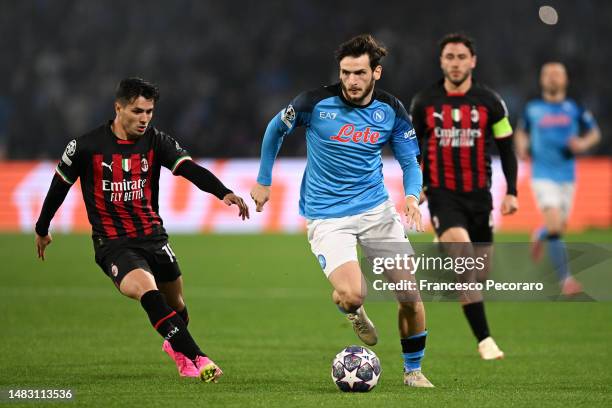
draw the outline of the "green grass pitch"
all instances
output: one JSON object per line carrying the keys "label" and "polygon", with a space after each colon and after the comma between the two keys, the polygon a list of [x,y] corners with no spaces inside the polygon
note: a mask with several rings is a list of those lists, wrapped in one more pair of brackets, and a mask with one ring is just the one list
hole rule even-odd
{"label": "green grass pitch", "polygon": [[[529,303],[491,302],[486,305],[492,332],[507,356],[503,361],[482,362],[458,303],[426,303],[429,334],[424,369],[436,389],[410,389],[402,385],[400,347],[396,330],[396,306],[390,302],[366,302],[369,314],[379,329],[380,343],[374,347],[384,369],[377,389],[365,394],[343,394],[336,389],[330,378],[330,361],[343,346],[359,343],[351,328],[331,303],[330,287],[310,252],[304,235],[175,235],[170,238],[184,274],[186,299],[191,316],[190,329],[204,350],[223,367],[225,375],[218,384],[204,384],[192,379],[180,379],[171,360],[161,350],[161,338],[153,331],[139,303],[120,296],[108,278],[95,265],[90,237],[83,235],[56,235],[44,263],[36,259],[32,236],[0,234],[0,324],[1,329],[0,389],[19,388],[71,389],[76,397],[64,406],[161,406],[165,407],[246,406],[341,406],[402,407],[453,406],[612,406],[612,303],[547,302]],[[569,237],[579,242],[612,241],[610,230]],[[499,240],[526,240],[527,236],[499,235]]]}

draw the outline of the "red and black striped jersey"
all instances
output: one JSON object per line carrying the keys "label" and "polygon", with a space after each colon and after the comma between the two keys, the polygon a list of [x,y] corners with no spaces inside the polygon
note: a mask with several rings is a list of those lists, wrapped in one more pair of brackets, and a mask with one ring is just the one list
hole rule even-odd
{"label": "red and black striped jersey", "polygon": [[165,234],[161,217],[158,213],[158,201],[159,181],[161,166],[168,168],[174,173],[180,164],[192,158],[172,137],[152,127],[136,140],[121,140],[114,135],[109,122],[86,134],[69,142],[56,169],[56,173],[68,184],[73,184],[79,177],[83,197],[94,238],[99,237],[108,239],[144,237],[154,233]]}
{"label": "red and black striped jersey", "polygon": [[512,132],[505,103],[495,92],[475,81],[467,93],[448,93],[443,86],[443,80],[439,82],[415,96],[412,101],[410,111],[412,121],[420,142],[421,152],[421,160],[423,164],[423,183],[426,188],[442,188],[454,191],[467,192],[491,189],[491,158],[490,149],[492,140],[497,140],[511,136]]}

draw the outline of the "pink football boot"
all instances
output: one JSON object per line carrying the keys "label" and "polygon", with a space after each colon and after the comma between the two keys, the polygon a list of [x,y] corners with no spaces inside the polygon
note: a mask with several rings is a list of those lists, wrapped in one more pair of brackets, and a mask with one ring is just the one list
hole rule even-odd
{"label": "pink football boot", "polygon": [[212,382],[216,383],[219,378],[223,375],[223,371],[212,360],[207,357],[197,356],[196,359],[195,364],[199,372],[199,376],[202,381],[207,383]]}
{"label": "pink football boot", "polygon": [[193,377],[195,378],[200,377],[200,370],[196,367],[192,361],[183,354],[179,352],[174,351],[169,341],[165,340],[161,349],[168,354],[175,362],[179,373],[181,377]]}

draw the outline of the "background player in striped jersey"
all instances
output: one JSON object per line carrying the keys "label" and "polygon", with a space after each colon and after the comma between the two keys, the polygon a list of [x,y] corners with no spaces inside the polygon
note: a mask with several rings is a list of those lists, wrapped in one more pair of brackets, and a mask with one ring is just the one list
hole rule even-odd
{"label": "background player in striped jersey", "polygon": [[[300,198],[300,212],[308,221],[308,237],[312,251],[333,287],[333,300],[352,323],[357,334],[365,344],[374,345],[378,340],[375,328],[366,315],[363,305],[366,293],[366,287],[358,261],[356,246],[358,241],[368,257],[374,255],[374,247],[382,243],[386,247],[394,245],[405,255],[414,253],[406,237],[399,217],[383,183],[381,150],[388,142],[402,167],[404,178],[405,199],[402,206],[409,222],[421,230],[421,217],[418,203],[422,180],[421,172],[417,162],[418,146],[413,127],[401,102],[393,96],[381,90],[375,90],[375,82],[380,79],[382,72],[380,61],[387,53],[370,35],[360,35],[342,44],[336,53],[339,69],[340,83],[302,93],[270,121],[264,136],[259,175],[251,194],[260,212],[269,198],[273,164],[284,138],[299,126],[306,126],[307,163],[302,182]],[[404,363],[404,384],[416,387],[433,387],[421,371],[421,360],[424,354],[426,334],[424,305],[417,294],[399,293],[399,327]],[[396,270],[387,272],[388,279],[393,280],[400,274]],[[407,270],[402,279],[414,279]]]}
{"label": "background player in striped jersey", "polygon": [[[517,164],[512,145],[512,132],[505,104],[495,92],[473,80],[472,71],[476,66],[475,46],[471,39],[461,34],[448,34],[440,41],[440,65],[445,78],[415,96],[411,105],[411,117],[421,144],[424,173],[424,193],[427,199],[435,231],[447,251],[454,256],[484,256],[490,263],[493,237],[492,230],[491,164],[490,145],[493,140],[498,148],[507,185],[507,192],[501,204],[502,215],[514,214],[518,207],[516,186]],[[490,335],[481,291],[467,291],[460,294],[463,310],[478,343],[478,351],[485,360],[503,358],[504,354]],[[481,278],[471,271],[457,275],[460,281],[474,281]]]}
{"label": "background player in striped jersey", "polygon": [[519,157],[524,160],[531,156],[532,160],[532,186],[537,204],[544,217],[544,226],[537,229],[533,235],[532,254],[536,261],[541,257],[544,242],[548,242],[548,253],[556,272],[562,288],[562,294],[573,295],[582,291],[581,285],[570,275],[567,253],[562,237],[574,197],[576,170],[575,156],[587,151],[599,142],[600,134],[597,124],[590,113],[567,96],[568,78],[565,66],[558,62],[549,62],[542,66],[540,76],[542,97],[528,102],[525,108],[516,133],[516,146]]}
{"label": "background player in striped jersey", "polygon": [[222,374],[221,369],[201,351],[187,329],[189,319],[183,296],[181,272],[158,213],[158,189],[161,166],[168,168],[173,174],[183,176],[202,190],[213,194],[227,204],[239,206],[239,215],[243,220],[249,216],[248,208],[242,199],[231,192],[210,172],[192,161],[188,153],[174,139],[150,125],[155,105],[160,97],[157,87],[139,78],[129,78],[121,81],[117,89],[115,104],[115,119],[70,142],[60,160],[36,225],[36,245],[39,258],[44,260],[45,250],[52,240],[48,230],[51,221],[73,184],[80,178],[82,192],[89,220],[92,226],[96,262],[111,279],[123,295],[140,301],[155,329],[164,338],[163,349],[176,363],[180,376],[199,377],[205,382],[216,381]]}

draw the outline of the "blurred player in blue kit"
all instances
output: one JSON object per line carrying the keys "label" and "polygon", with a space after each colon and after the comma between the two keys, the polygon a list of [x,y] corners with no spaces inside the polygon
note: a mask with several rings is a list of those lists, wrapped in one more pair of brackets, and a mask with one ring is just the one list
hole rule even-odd
{"label": "blurred player in blue kit", "polygon": [[[375,345],[378,340],[376,329],[366,314],[363,304],[366,294],[366,286],[358,261],[356,244],[360,245],[368,257],[373,254],[371,243],[398,247],[403,254],[414,254],[394,205],[383,183],[381,149],[388,143],[402,168],[405,199],[402,206],[409,224],[422,231],[421,214],[418,206],[422,183],[422,175],[416,158],[419,153],[416,135],[405,108],[398,99],[386,92],[375,88],[375,82],[381,78],[382,72],[381,60],[388,52],[369,35],[360,35],[342,44],[336,52],[340,82],[302,93],[272,119],[267,128],[263,139],[259,175],[251,193],[259,212],[269,199],[273,164],[284,138],[300,125],[306,127],[307,163],[302,182],[299,207],[301,215],[307,219],[307,232],[312,251],[333,288],[333,301],[351,322],[359,338],[367,345]],[[426,338],[425,311],[417,291],[409,299],[398,293],[399,309],[398,320],[404,364],[404,384],[414,387],[434,387],[421,372],[421,361],[424,355]],[[396,270],[387,272],[387,280],[394,281],[399,275]],[[401,279],[415,279],[409,273]]]}
{"label": "blurred player in blue kit", "polygon": [[581,284],[570,275],[566,245],[562,239],[574,197],[576,173],[576,163],[575,156],[584,153],[597,144],[600,139],[600,133],[596,122],[590,112],[582,107],[573,100],[567,97],[568,77],[565,66],[558,62],[548,62],[542,66],[540,76],[541,98],[530,101],[525,108],[516,133],[516,146],[519,157],[524,160],[530,156],[532,161],[532,186],[537,204],[544,217],[544,225],[536,230],[532,239],[532,256],[537,262],[542,256],[544,243],[548,243],[548,253],[560,283],[564,295],[574,295],[582,291]]}

